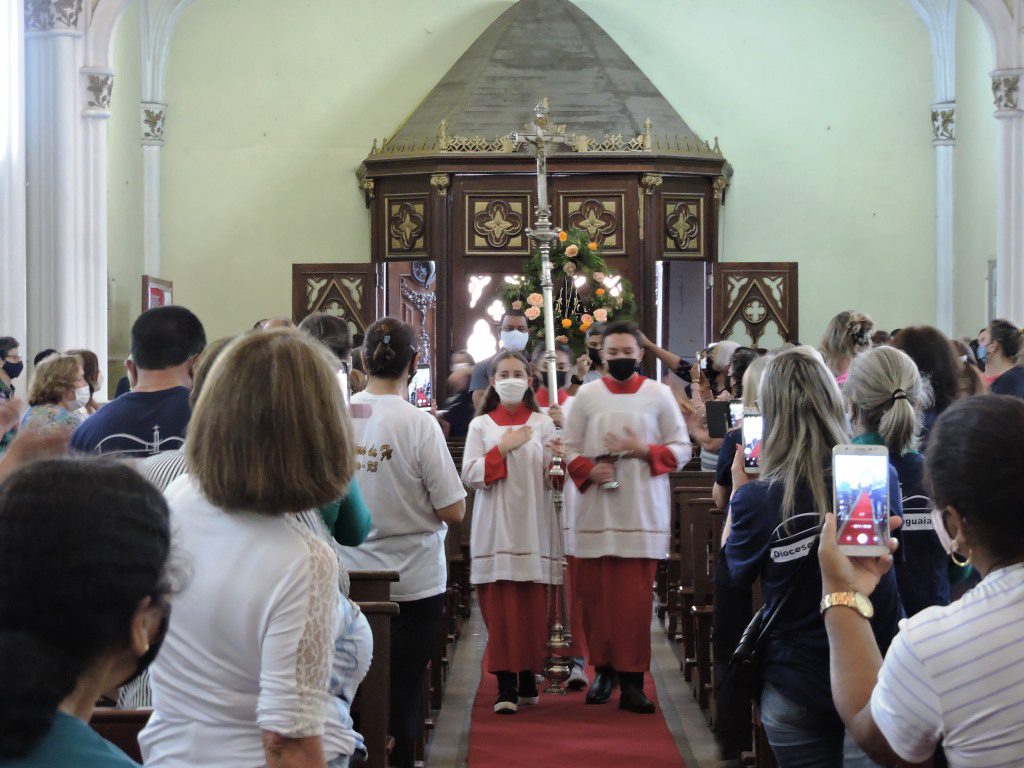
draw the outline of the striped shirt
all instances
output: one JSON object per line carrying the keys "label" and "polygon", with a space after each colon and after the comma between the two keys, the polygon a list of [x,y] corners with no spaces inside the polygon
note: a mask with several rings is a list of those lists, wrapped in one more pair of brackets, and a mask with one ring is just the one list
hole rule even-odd
{"label": "striped shirt", "polygon": [[998,766],[1024,766],[1024,617],[1024,563],[992,571],[978,586],[950,606],[929,608],[904,621],[885,658],[870,704],[873,718],[895,753],[908,762],[923,762],[931,756],[941,740],[949,765],[958,768],[983,768]]}

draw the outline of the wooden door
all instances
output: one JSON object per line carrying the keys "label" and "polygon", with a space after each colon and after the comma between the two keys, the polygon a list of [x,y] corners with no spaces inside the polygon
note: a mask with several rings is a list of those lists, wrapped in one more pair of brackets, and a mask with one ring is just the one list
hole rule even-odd
{"label": "wooden door", "polygon": [[377,268],[372,263],[352,264],[321,263],[317,264],[293,264],[292,285],[292,303],[293,321],[298,323],[310,313],[323,312],[347,319],[352,335],[364,334],[366,329],[377,318],[378,291]]}
{"label": "wooden door", "polygon": [[798,343],[798,265],[794,262],[753,263],[715,263],[714,268],[713,332],[716,340],[731,339],[746,345],[772,349],[785,342]]}

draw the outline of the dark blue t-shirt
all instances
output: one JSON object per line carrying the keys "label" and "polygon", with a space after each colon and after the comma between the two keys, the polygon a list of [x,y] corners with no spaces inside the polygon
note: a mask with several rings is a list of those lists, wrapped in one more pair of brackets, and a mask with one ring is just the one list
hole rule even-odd
{"label": "dark blue t-shirt", "polygon": [[84,421],[73,433],[70,445],[73,450],[90,453],[118,453],[136,457],[143,457],[164,451],[177,449],[182,446],[190,415],[189,390],[183,386],[155,392],[130,392],[110,402]]}
{"label": "dark blue t-shirt", "polygon": [[717,461],[715,477],[716,484],[725,488],[732,488],[731,470],[737,448],[742,442],[742,431],[739,427],[727,432],[723,439]]}
{"label": "dark blue t-shirt", "polygon": [[[775,623],[764,650],[764,678],[789,699],[808,708],[834,711],[831,693],[829,665],[829,648],[824,622],[818,610],[823,588],[818,564],[815,537],[820,530],[820,519],[808,489],[797,491],[794,514],[785,530],[780,526],[783,492],[783,484],[759,480],[746,484],[734,492],[731,503],[732,527],[723,551],[733,583],[738,587],[749,587],[760,577],[768,614],[773,611],[794,577],[801,579]],[[898,622],[903,616],[894,573],[889,571],[870,597],[876,612],[871,622],[876,640],[883,655],[898,630]],[[896,470],[889,466],[890,512],[898,516],[903,514]],[[815,561],[800,569],[808,557]]]}
{"label": "dark blue t-shirt", "polygon": [[895,567],[901,600],[907,616],[911,616],[932,605],[949,605],[950,589],[948,574],[948,558],[935,532],[931,515],[932,503],[925,492],[923,479],[924,469],[924,458],[920,453],[890,454],[890,464],[896,469],[900,482],[904,524],[896,535],[901,544],[895,558]]}
{"label": "dark blue t-shirt", "polygon": [[1014,366],[1002,374],[993,381],[990,387],[991,393],[995,394],[1008,395],[1020,398],[1024,398],[1024,367],[1018,366]]}

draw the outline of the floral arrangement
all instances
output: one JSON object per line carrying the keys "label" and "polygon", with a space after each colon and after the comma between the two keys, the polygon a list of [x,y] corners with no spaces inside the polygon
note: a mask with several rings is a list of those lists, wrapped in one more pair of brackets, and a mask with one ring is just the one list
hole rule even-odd
{"label": "floral arrangement", "polygon": [[[583,230],[574,227],[568,231],[561,231],[551,250],[552,275],[556,341],[568,344],[578,355],[585,349],[585,334],[592,324],[633,318],[636,311],[635,297],[627,281],[609,273],[598,243],[590,239]],[[500,295],[507,308],[524,311],[528,321],[531,343],[543,342],[544,336],[543,300],[541,285],[541,260],[539,250],[527,261],[522,278],[507,280]]]}

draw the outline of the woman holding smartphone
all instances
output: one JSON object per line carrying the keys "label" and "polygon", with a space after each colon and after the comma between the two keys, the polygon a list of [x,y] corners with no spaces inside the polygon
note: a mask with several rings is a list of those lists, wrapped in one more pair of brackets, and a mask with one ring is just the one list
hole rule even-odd
{"label": "woman holding smartphone", "polygon": [[[833,446],[848,443],[843,405],[838,385],[818,352],[809,347],[796,347],[769,358],[762,380],[760,395],[764,424],[760,479],[755,479],[743,471],[742,451],[736,451],[730,532],[723,551],[734,586],[751,587],[759,578],[769,615],[793,586],[783,609],[774,623],[762,652],[764,689],[760,696],[761,718],[780,768],[791,766],[868,766],[874,764],[851,742],[844,743],[845,729],[832,703],[829,687],[829,656],[825,627],[818,609],[821,579],[814,556],[821,524],[833,501],[829,470]],[[895,633],[902,613],[894,577],[889,573],[876,591],[875,616],[871,625],[879,646],[885,648]],[[898,516],[901,510],[897,473],[889,468],[890,510]]]}
{"label": "woman holding smartphone", "polygon": [[390,762],[400,768],[413,767],[415,741],[422,712],[424,671],[440,627],[447,579],[444,544],[448,523],[461,522],[465,511],[465,491],[436,418],[407,401],[407,386],[417,369],[417,352],[411,327],[395,318],[382,318],[366,331],[362,355],[369,378],[367,388],[352,397],[352,420],[355,439],[358,482],[372,517],[372,531],[361,546],[341,548],[348,570],[385,570],[398,572],[401,580],[392,586],[391,598],[400,605],[400,614],[391,619],[390,698],[390,734],[397,740]]}
{"label": "woman holding smartphone", "polygon": [[929,402],[917,367],[907,354],[892,347],[885,346],[871,349],[861,354],[851,363],[843,392],[852,408],[851,419],[855,444],[886,446],[890,462],[899,477],[904,523],[900,535],[900,550],[896,557],[895,571],[901,598],[907,616],[911,616],[932,605],[945,605],[949,603],[950,589],[946,554],[936,534],[931,515],[932,504],[924,487],[924,457],[917,450],[923,410]]}

